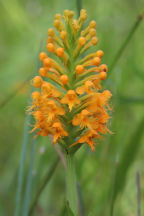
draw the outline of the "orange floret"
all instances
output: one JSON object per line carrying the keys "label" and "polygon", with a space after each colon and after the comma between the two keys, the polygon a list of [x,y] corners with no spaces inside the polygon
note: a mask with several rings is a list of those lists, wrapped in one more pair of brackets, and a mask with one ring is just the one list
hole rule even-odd
{"label": "orange floret", "polygon": [[39,76],[35,76],[32,81],[32,85],[37,88],[40,88],[43,82],[42,78]]}

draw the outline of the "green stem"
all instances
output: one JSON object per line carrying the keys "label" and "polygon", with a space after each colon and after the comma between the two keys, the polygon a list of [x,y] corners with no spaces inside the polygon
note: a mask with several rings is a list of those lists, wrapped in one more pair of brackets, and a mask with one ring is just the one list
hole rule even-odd
{"label": "green stem", "polygon": [[143,13],[139,15],[136,21],[129,32],[128,36],[126,38],[118,51],[112,63],[109,68],[109,76],[110,74],[114,68],[117,63],[117,62],[121,56],[123,52],[128,44],[133,35],[141,22],[143,18]]}
{"label": "green stem", "polygon": [[77,207],[77,202],[76,185],[76,178],[75,171],[74,160],[74,156],[70,154],[67,154],[66,157],[67,166],[66,171],[66,192],[67,200],[69,203],[69,205],[71,209],[75,216],[78,214]]}

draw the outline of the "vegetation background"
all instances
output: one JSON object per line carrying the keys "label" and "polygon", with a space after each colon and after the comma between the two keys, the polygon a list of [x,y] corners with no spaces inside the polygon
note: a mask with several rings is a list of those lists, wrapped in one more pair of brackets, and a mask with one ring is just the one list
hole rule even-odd
{"label": "vegetation background", "polygon": [[[85,216],[107,216],[111,215],[120,216],[130,215],[128,216],[144,215],[144,132],[144,32],[144,22],[138,18],[144,7],[144,0],[126,0],[85,0],[81,1],[55,0],[0,0],[0,114],[0,215],[5,216],[14,215],[16,194],[18,187],[18,173],[22,143],[25,144],[26,156],[26,161],[24,172],[21,206],[22,212],[20,215],[26,216],[31,202],[35,196],[41,183],[51,168],[57,156],[55,149],[47,138],[38,138],[37,144],[33,144],[31,137],[28,140],[27,133],[29,124],[25,123],[26,119],[26,108],[28,104],[30,88],[29,81],[34,73],[38,73],[38,55],[40,48],[45,47],[45,40],[47,36],[47,29],[52,26],[53,18],[56,13],[63,13],[63,9],[73,9],[77,17],[79,7],[86,9],[88,14],[88,21],[94,19],[97,23],[97,35],[99,39],[98,48],[104,51],[103,63],[111,67],[116,54],[129,34],[133,37],[125,42],[128,45],[123,47],[121,55],[119,55],[113,70],[109,70],[108,80],[104,83],[103,87],[111,90],[113,95],[112,102],[113,110],[110,128],[115,134],[106,136],[97,146],[95,152],[91,152],[87,146],[83,146],[76,156],[78,185],[80,215]],[[34,215],[46,216],[63,215],[63,211],[65,198],[65,185],[63,164],[60,162],[51,179],[45,187],[37,203]],[[133,27],[134,31],[130,32]],[[32,169],[32,177],[30,174]],[[29,171],[29,177],[27,177]]]}

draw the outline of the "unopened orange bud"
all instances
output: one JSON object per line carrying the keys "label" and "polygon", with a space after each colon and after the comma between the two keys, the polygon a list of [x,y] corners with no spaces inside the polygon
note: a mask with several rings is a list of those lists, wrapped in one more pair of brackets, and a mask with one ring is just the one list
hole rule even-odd
{"label": "unopened orange bud", "polygon": [[60,47],[56,49],[56,52],[57,56],[62,57],[64,54],[64,49]]}
{"label": "unopened orange bud", "polygon": [[80,27],[77,20],[75,19],[74,18],[72,25],[73,25],[73,29],[77,31],[78,31]]}
{"label": "unopened orange bud", "polygon": [[108,68],[106,64],[102,64],[101,66],[100,64],[100,71],[101,71],[104,72],[102,71],[107,72],[108,70]]}
{"label": "unopened orange bud", "polygon": [[92,37],[96,35],[96,30],[93,28],[91,28],[89,32],[90,36]]}
{"label": "unopened orange bud", "polygon": [[53,37],[55,34],[53,29],[51,28],[49,28],[48,31],[48,36],[49,36]]}
{"label": "unopened orange bud", "polygon": [[64,40],[65,40],[67,36],[67,32],[65,31],[61,31],[60,34],[61,39]]}
{"label": "unopened orange bud", "polygon": [[96,28],[96,22],[93,20],[92,20],[89,25],[91,29],[92,28]]}
{"label": "unopened orange bud", "polygon": [[99,77],[101,80],[105,80],[107,76],[107,73],[105,72],[100,72]]}
{"label": "unopened orange bud", "polygon": [[94,46],[95,45],[98,43],[98,38],[96,37],[92,37],[91,42]]}
{"label": "unopened orange bud", "polygon": [[98,57],[94,57],[92,60],[92,64],[96,66],[98,66],[100,63],[101,59]]}
{"label": "unopened orange bud", "polygon": [[80,15],[81,20],[85,21],[87,19],[87,15],[86,10],[82,9],[81,8]]}
{"label": "unopened orange bud", "polygon": [[84,46],[86,44],[86,40],[85,37],[81,37],[78,39],[78,43],[80,46]]}
{"label": "unopened orange bud", "polygon": [[81,65],[77,65],[76,68],[76,73],[78,74],[82,74],[84,71],[85,70],[83,66]]}
{"label": "unopened orange bud", "polygon": [[41,61],[43,61],[46,57],[47,59],[47,54],[45,52],[41,52],[39,56],[40,60]]}
{"label": "unopened orange bud", "polygon": [[51,67],[51,62],[50,58],[45,58],[43,62],[45,68],[46,67]]}
{"label": "unopened orange bud", "polygon": [[66,75],[62,75],[60,78],[61,81],[64,85],[68,83],[68,76]]}
{"label": "unopened orange bud", "polygon": [[68,17],[71,19],[73,18],[74,14],[74,12],[73,11],[69,11]]}
{"label": "unopened orange bud", "polygon": [[64,16],[68,16],[69,12],[69,10],[64,10]]}
{"label": "unopened orange bud", "polygon": [[104,52],[102,50],[98,50],[96,53],[96,56],[101,58],[102,56],[103,58]]}
{"label": "unopened orange bud", "polygon": [[48,52],[54,52],[55,51],[54,44],[53,43],[49,43],[48,42],[47,47]]}
{"label": "unopened orange bud", "polygon": [[87,14],[83,14],[81,17],[81,18],[84,22],[87,18]]}
{"label": "unopened orange bud", "polygon": [[60,20],[61,20],[61,15],[60,14],[56,14],[54,18]]}
{"label": "unopened orange bud", "polygon": [[39,76],[35,76],[32,81],[32,85],[37,88],[41,87],[41,86],[43,82],[42,78]]}
{"label": "unopened orange bud", "polygon": [[32,93],[32,99],[35,100],[39,100],[41,96],[40,93],[41,92],[35,91]]}
{"label": "unopened orange bud", "polygon": [[45,77],[46,77],[47,73],[48,72],[44,69],[46,68],[40,68],[39,71],[40,76]]}
{"label": "unopened orange bud", "polygon": [[54,20],[53,25],[56,29],[60,29],[59,28],[61,24],[61,21],[57,19],[55,20]]}

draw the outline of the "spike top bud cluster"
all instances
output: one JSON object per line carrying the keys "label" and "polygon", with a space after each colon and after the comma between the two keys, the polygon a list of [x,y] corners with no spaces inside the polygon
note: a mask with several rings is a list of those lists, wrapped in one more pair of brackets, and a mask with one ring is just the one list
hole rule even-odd
{"label": "spike top bud cluster", "polygon": [[107,65],[101,63],[104,52],[100,50],[90,53],[91,48],[96,46],[98,42],[98,39],[96,35],[96,21],[91,21],[88,26],[84,28],[84,22],[87,18],[87,14],[85,10],[81,9],[79,20],[74,19],[74,11],[65,10],[62,18],[61,14],[56,14],[54,18],[53,27],[48,29],[48,35],[46,47],[47,51],[45,52],[41,52],[39,57],[42,64],[41,68],[39,70],[39,75],[34,77],[32,81],[32,84],[37,90],[32,93],[32,104],[30,108],[30,111],[34,117],[35,123],[32,131],[37,131],[37,135],[46,136],[52,135],[53,139],[53,143],[59,143],[65,151],[72,153],[76,151],[82,144],[86,143],[90,146],[92,151],[94,150],[94,146],[99,138],[100,138],[109,131],[106,125],[110,117],[109,116],[108,111],[110,108],[108,104],[111,94],[109,90],[102,91],[101,81],[106,79],[108,70]]}

